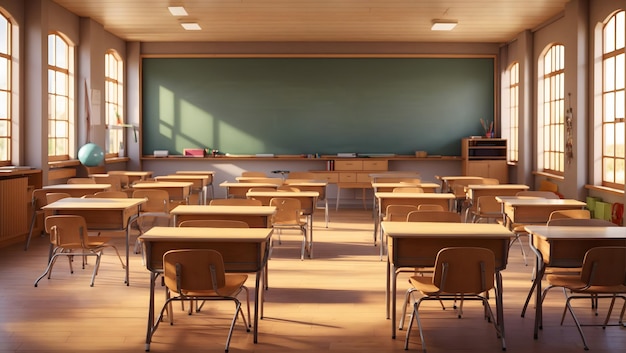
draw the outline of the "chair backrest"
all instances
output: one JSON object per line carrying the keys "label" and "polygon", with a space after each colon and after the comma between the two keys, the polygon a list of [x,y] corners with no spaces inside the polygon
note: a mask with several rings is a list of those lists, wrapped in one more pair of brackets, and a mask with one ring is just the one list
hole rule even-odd
{"label": "chair backrest", "polygon": [[426,210],[424,211],[414,211],[409,213],[406,218],[406,221],[411,222],[444,222],[461,223],[462,221],[461,215],[458,213],[450,211],[434,211]]}
{"label": "chair backrest", "polygon": [[95,184],[96,182],[94,179],[90,178],[85,178],[77,177],[75,178],[69,178],[66,183],[69,184]]}
{"label": "chair backrest", "polygon": [[292,198],[271,198],[269,205],[276,207],[276,211],[272,219],[272,224],[298,224],[301,222],[301,218],[302,210],[301,203],[298,199]]}
{"label": "chair backrest", "polygon": [[391,191],[394,193],[422,193],[425,191],[420,187],[396,187]]}
{"label": "chair backrest", "polygon": [[500,183],[499,179],[495,178],[483,178],[482,183],[482,184],[487,185],[496,185],[500,184]]}
{"label": "chair backrest", "polygon": [[263,205],[261,200],[251,199],[214,199],[209,202],[209,205],[235,206],[261,206]]}
{"label": "chair backrest", "polygon": [[421,183],[421,179],[419,178],[396,177],[378,177],[380,178],[376,178],[376,182],[379,183],[402,183],[413,184],[417,184]]}
{"label": "chair backrest", "polygon": [[593,219],[571,218],[560,218],[558,219],[553,219],[548,221],[547,224],[549,226],[565,226],[588,227],[610,227],[619,226],[611,222],[600,219]]}
{"label": "chair backrest", "polygon": [[247,190],[250,192],[259,192],[268,191],[273,192],[277,190],[276,188],[270,187],[254,187],[256,188],[251,188]]}
{"label": "chair backrest", "polygon": [[185,294],[190,292],[215,291],[219,296],[219,289],[224,287],[226,283],[225,278],[225,268],[222,256],[218,251],[210,249],[180,249],[167,251],[163,256],[164,283],[169,289],[178,293]]}
{"label": "chair backrest", "polygon": [[418,206],[418,211],[445,211],[444,207],[442,205],[436,204],[421,204],[419,205]]}
{"label": "chair backrest", "polygon": [[88,234],[88,230],[85,220],[82,216],[74,215],[52,215],[45,218],[45,229],[50,235],[50,240],[52,244],[62,247],[68,245],[80,246],[81,247],[85,246],[85,240]]}
{"label": "chair backrest", "polygon": [[496,196],[485,195],[478,197],[477,201],[476,210],[478,214],[501,214],[502,210],[501,204],[497,201]]}
{"label": "chair backrest", "polygon": [[103,191],[93,194],[89,194],[82,196],[85,198],[128,198],[128,194],[126,192],[120,191]]}
{"label": "chair backrest", "polygon": [[555,193],[559,192],[558,191],[558,186],[556,183],[546,180],[542,180],[540,183],[539,189],[537,190],[542,191],[549,191]]}
{"label": "chair backrest", "polygon": [[568,209],[566,210],[558,210],[551,212],[549,218],[549,222],[551,220],[567,218],[582,219],[591,219],[591,214],[589,210],[581,209]]}
{"label": "chair backrest", "polygon": [[62,199],[71,197],[71,195],[67,193],[57,192],[53,193],[47,193],[46,196],[46,204],[49,204]]}
{"label": "chair backrest", "polygon": [[547,191],[525,190],[527,191],[520,191],[516,193],[516,196],[533,197],[543,198],[550,199],[559,199],[559,196],[553,192],[549,191],[548,191]]}
{"label": "chair backrest", "polygon": [[[101,184],[110,184],[111,186],[110,190],[115,191],[121,191],[123,187],[122,180],[123,175],[102,175],[100,176],[94,176],[92,177],[95,182]],[[128,177],[126,175],[126,181],[128,181]]]}
{"label": "chair backrest", "polygon": [[187,220],[182,222],[177,226],[182,227],[197,227],[220,228],[250,228],[247,222],[236,220]]}
{"label": "chair backrest", "polygon": [[164,190],[156,189],[138,189],[133,191],[132,198],[144,198],[148,201],[140,206],[142,213],[146,212],[169,213],[170,209],[170,197],[168,192]]}
{"label": "chair backrest", "polygon": [[418,207],[414,205],[397,205],[391,204],[393,205],[388,205],[385,211],[385,221],[406,221],[407,216],[410,212],[417,211]]}
{"label": "chair backrest", "polygon": [[40,211],[43,206],[47,205],[47,194],[48,192],[44,189],[35,189],[32,193],[31,203],[33,211]]}
{"label": "chair backrest", "polygon": [[246,177],[260,177],[262,178],[267,177],[267,174],[263,172],[251,171],[245,171],[241,173],[241,176]]}
{"label": "chair backrest", "polygon": [[475,247],[452,247],[442,249],[438,252],[435,264],[435,268],[433,278],[433,284],[439,288],[441,292],[450,293],[479,294],[491,290],[494,286],[495,264],[495,255],[491,249]]}
{"label": "chair backrest", "polygon": [[465,188],[469,185],[484,184],[484,178],[480,178],[476,178],[464,179],[459,180],[455,180],[451,187],[452,191],[456,198],[466,198],[467,194]]}
{"label": "chair backrest", "polygon": [[585,255],[581,272],[581,281],[586,284],[596,286],[618,286],[626,284],[626,247],[595,247],[587,251]]}

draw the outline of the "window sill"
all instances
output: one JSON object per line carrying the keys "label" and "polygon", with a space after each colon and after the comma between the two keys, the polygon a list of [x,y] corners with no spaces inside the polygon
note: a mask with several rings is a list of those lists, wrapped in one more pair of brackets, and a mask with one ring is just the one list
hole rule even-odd
{"label": "window sill", "polygon": [[541,171],[535,171],[534,170],[533,175],[542,176],[553,180],[564,181],[564,176]]}
{"label": "window sill", "polygon": [[125,163],[131,160],[130,159],[129,157],[110,157],[105,159],[105,164],[109,164],[124,163]]}
{"label": "window sill", "polygon": [[624,190],[616,189],[603,186],[593,185],[585,185],[585,189],[606,193],[617,196],[623,196],[625,192]]}
{"label": "window sill", "polygon": [[48,162],[48,166],[51,168],[55,168],[74,167],[80,165],[80,161],[79,160],[75,160],[71,159],[73,160],[66,160],[58,161]]}

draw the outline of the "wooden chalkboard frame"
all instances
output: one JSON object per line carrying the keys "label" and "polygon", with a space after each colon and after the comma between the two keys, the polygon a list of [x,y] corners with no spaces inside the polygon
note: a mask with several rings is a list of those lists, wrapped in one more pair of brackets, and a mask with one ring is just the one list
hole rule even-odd
{"label": "wooden chalkboard frame", "polygon": [[171,155],[182,154],[184,148],[207,148],[233,154],[331,154],[346,152],[365,154],[412,154],[416,149],[437,155],[460,155],[460,138],[483,133],[479,120],[494,121],[496,106],[496,59],[495,55],[437,56],[395,55],[391,56],[254,56],[219,55],[215,56],[142,56],[142,106],[141,131],[142,155],[152,155],[154,150],[168,150]]}

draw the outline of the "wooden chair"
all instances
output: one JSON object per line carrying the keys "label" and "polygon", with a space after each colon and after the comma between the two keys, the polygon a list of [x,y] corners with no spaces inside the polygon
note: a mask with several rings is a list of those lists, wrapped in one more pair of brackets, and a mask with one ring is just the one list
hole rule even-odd
{"label": "wooden chair", "polygon": [[[214,199],[210,201],[209,205],[235,206],[263,206],[262,201],[254,199]],[[276,190],[271,190],[274,191]]]}
{"label": "wooden chair", "polygon": [[418,207],[414,205],[396,205],[392,204],[387,206],[385,213],[383,217],[383,221],[406,221],[408,214],[414,211],[418,211]]}
{"label": "wooden chair", "polygon": [[95,184],[96,182],[94,179],[90,178],[74,177],[76,178],[70,178],[65,182],[68,184]]}
{"label": "wooden chair", "polygon": [[461,223],[462,221],[461,215],[455,212],[449,211],[423,210],[418,210],[409,213],[406,218],[406,221],[411,222],[446,222]]}
{"label": "wooden chair", "polygon": [[[294,198],[271,198],[269,205],[276,207],[276,211],[272,218],[272,227],[277,232],[279,244],[281,244],[281,239],[280,235],[282,230],[291,229],[299,230],[302,234],[301,251],[301,260],[303,260],[307,244],[307,222],[303,220],[302,213],[303,213],[300,201]],[[273,241],[269,248],[273,248]]]}
{"label": "wooden chair", "polygon": [[46,198],[47,191],[44,189],[34,189],[31,198],[31,207],[32,213],[30,225],[24,248],[25,251],[28,250],[36,222],[37,218],[43,216],[45,212],[42,208],[43,206],[47,205],[47,196]]}
{"label": "wooden chair", "polygon": [[497,222],[503,218],[501,204],[497,201],[496,196],[480,196],[477,200],[476,210],[472,212],[472,222],[477,223],[486,220],[487,222],[492,221]]}
{"label": "wooden chair", "polygon": [[456,209],[458,213],[464,213],[467,208],[471,207],[470,201],[467,196],[466,188],[468,185],[483,184],[484,178],[477,177],[468,179],[456,180],[450,187],[452,191],[455,196]]}
{"label": "wooden chair", "polygon": [[293,186],[286,185],[282,185],[276,188],[277,191],[297,192],[298,192],[302,191],[298,188]]}
{"label": "wooden chair", "polygon": [[74,256],[83,256],[83,261],[82,267],[85,268],[85,256],[96,256],[96,262],[94,267],[90,285],[93,287],[100,263],[101,256],[104,248],[109,247],[114,249],[123,268],[126,267],[116,247],[109,243],[111,238],[99,236],[97,237],[89,237],[87,226],[85,220],[82,216],[72,215],[53,215],[46,218],[45,223],[45,227],[50,235],[50,241],[52,249],[52,255],[44,272],[41,276],[36,279],[34,286],[37,287],[40,280],[47,275],[48,279],[50,279],[53,266],[59,256],[68,256],[70,269],[70,273],[73,273],[73,269],[72,264]]}
{"label": "wooden chair", "polygon": [[171,306],[172,301],[233,301],[235,305],[235,312],[232,318],[226,341],[225,352],[228,352],[230,342],[237,319],[240,313],[247,332],[251,331],[241,308],[241,303],[237,297],[241,292],[247,279],[248,274],[237,274],[225,273],[225,268],[222,256],[219,252],[209,249],[182,249],[167,251],[163,257],[164,272],[163,276],[166,289],[166,300],[161,310],[155,326],[148,334],[146,351],[148,351],[152,336],[163,319],[164,314],[167,309],[170,325],[173,325],[173,312]]}
{"label": "wooden chair", "polygon": [[393,194],[394,193],[422,193],[425,191],[420,187],[396,187],[392,189]]}
{"label": "wooden chair", "polygon": [[418,206],[418,211],[445,211],[444,207],[440,205],[436,204],[421,204],[419,205]]}
{"label": "wooden chair", "polygon": [[490,290],[494,289],[495,263],[495,254],[490,250],[485,248],[469,247],[453,247],[440,250],[436,257],[435,270],[432,276],[425,276],[419,275],[410,277],[409,281],[412,285],[414,291],[418,291],[423,295],[413,305],[413,309],[406,335],[404,349],[408,349],[410,335],[414,319],[417,321],[423,351],[427,352],[419,312],[419,308],[423,301],[430,300],[455,300],[459,297],[464,298],[458,310],[458,317],[462,318],[464,301],[475,300],[482,302],[485,311],[485,315],[493,325],[499,338],[501,338],[502,350],[506,349],[504,334],[494,317],[489,301],[486,295]]}
{"label": "wooden chair", "polygon": [[[145,198],[147,202],[140,206],[140,211],[138,217],[135,218],[134,223],[137,225],[140,235],[149,229],[156,225],[171,226],[172,220],[170,213],[170,197],[168,192],[164,190],[154,189],[138,189],[133,192],[132,197],[135,198]],[[134,252],[139,253],[141,248],[139,238],[136,239]]]}
{"label": "wooden chair", "polygon": [[579,276],[553,274],[546,276],[549,286],[545,288],[542,294],[542,302],[550,289],[560,287],[566,291],[566,305],[560,322],[562,326],[566,311],[570,312],[582,339],[585,351],[589,349],[579,320],[574,312],[571,301],[578,299],[591,299],[597,303],[597,299],[612,299],[604,322],[600,325],[604,329],[608,324],[617,296],[625,301],[617,326],[623,326],[624,309],[626,308],[626,247],[597,247],[589,250],[585,254],[581,271]]}

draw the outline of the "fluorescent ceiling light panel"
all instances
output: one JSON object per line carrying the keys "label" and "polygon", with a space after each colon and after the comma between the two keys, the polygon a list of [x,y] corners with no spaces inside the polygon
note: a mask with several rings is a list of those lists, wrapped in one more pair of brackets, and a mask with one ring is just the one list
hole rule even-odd
{"label": "fluorescent ceiling light panel", "polygon": [[181,26],[186,30],[201,30],[201,28],[198,23],[181,23]]}
{"label": "fluorescent ceiling light panel", "polygon": [[431,30],[436,31],[449,31],[455,28],[458,22],[455,20],[433,20]]}
{"label": "fluorescent ceiling light panel", "polygon": [[170,12],[173,16],[188,16],[188,14],[184,7],[180,6],[170,6],[168,8]]}

